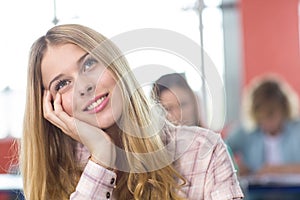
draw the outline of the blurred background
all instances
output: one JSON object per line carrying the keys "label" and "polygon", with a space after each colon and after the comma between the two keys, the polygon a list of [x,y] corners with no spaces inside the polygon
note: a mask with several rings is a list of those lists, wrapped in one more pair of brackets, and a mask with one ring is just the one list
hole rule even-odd
{"label": "blurred background", "polygon": [[[300,80],[299,76],[300,68],[299,35],[299,0],[155,0],[59,0],[11,0],[2,2],[0,8],[0,20],[1,24],[0,39],[1,70],[0,77],[0,173],[4,176],[0,176],[0,200],[22,198],[18,192],[22,189],[21,180],[12,175],[18,173],[16,153],[17,147],[15,141],[21,139],[25,100],[27,65],[28,54],[31,44],[39,37],[45,34],[48,29],[57,24],[72,23],[79,23],[93,28],[109,38],[128,31],[143,28],[160,28],[174,31],[183,35],[199,45],[208,57],[210,61],[203,59],[203,65],[211,61],[217,72],[216,81],[221,81],[224,92],[213,107],[209,90],[201,79],[196,76],[192,68],[185,66],[183,61],[173,55],[165,55],[161,52],[142,51],[128,55],[129,64],[134,68],[143,65],[160,64],[168,67],[179,73],[184,73],[192,89],[199,95],[203,119],[210,128],[220,133],[226,138],[228,128],[241,120],[241,101],[244,87],[255,77],[271,73],[278,75],[289,83],[296,93],[300,95]],[[214,106],[218,106],[218,115],[212,110]],[[205,80],[205,71],[202,72]]]}

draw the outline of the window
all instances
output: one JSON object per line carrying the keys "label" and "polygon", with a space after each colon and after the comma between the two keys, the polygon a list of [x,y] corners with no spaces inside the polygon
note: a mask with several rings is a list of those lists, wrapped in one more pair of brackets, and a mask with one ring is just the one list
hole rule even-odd
{"label": "window", "polygon": [[[16,137],[21,137],[25,100],[27,65],[28,54],[31,44],[40,36],[44,34],[48,29],[54,25],[52,20],[57,19],[59,24],[66,23],[80,23],[91,27],[99,31],[108,37],[112,37],[118,34],[135,29],[142,28],[160,28],[174,31],[185,36],[200,45],[199,18],[198,12],[193,12],[192,8],[197,1],[175,0],[166,0],[162,1],[158,0],[149,1],[143,0],[134,0],[130,2],[119,0],[104,1],[92,0],[83,1],[83,0],[72,1],[72,0],[49,1],[27,0],[26,2],[21,0],[15,1],[5,1],[0,9],[0,15],[1,19],[5,19],[2,24],[3,30],[10,30],[8,31],[2,31],[0,37],[1,44],[0,49],[2,57],[2,73],[0,73],[0,120],[0,139],[10,135]],[[216,67],[222,80],[224,71],[222,25],[222,12],[218,7],[222,0],[204,0],[206,6],[203,11],[202,15],[203,19],[203,42],[205,51]],[[185,72],[188,80],[192,88],[201,94],[202,87],[202,83],[186,61],[167,52],[148,49],[147,50],[135,52],[128,56],[129,61],[133,68],[143,65],[163,65],[168,67],[177,72]],[[190,7],[192,9],[184,9]]]}

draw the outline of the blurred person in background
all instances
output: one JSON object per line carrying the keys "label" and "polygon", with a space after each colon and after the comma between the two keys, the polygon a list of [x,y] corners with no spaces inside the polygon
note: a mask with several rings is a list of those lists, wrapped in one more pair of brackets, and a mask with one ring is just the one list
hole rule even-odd
{"label": "blurred person in background", "polygon": [[155,82],[152,89],[152,98],[162,104],[162,106],[166,109],[167,113],[167,119],[174,124],[177,125],[198,126],[203,127],[201,120],[200,113],[201,112],[198,99],[194,92],[186,81],[185,74],[181,73],[174,73],[168,74],[162,76],[157,80]]}
{"label": "blurred person in background", "polygon": [[297,113],[298,109],[298,105],[296,96],[290,87],[281,78],[273,76],[265,76],[254,80],[249,86],[245,93],[244,106],[245,111],[244,116],[246,120],[238,126],[233,128],[226,139],[226,143],[230,146],[233,152],[238,159],[237,162],[239,166],[239,175],[246,175],[253,174],[260,175],[271,174],[300,173],[300,124]]}
{"label": "blurred person in background", "polygon": [[[162,76],[154,82],[152,90],[152,98],[159,103],[166,109],[167,113],[167,119],[171,122],[176,125],[195,126],[204,127],[203,122],[201,119],[201,111],[199,99],[193,90],[192,90],[187,81],[184,73],[170,73]],[[233,158],[233,154],[229,146],[227,144],[227,149],[231,157]],[[238,167],[235,162],[233,162],[235,169],[239,168]],[[223,137],[222,133],[220,137]]]}

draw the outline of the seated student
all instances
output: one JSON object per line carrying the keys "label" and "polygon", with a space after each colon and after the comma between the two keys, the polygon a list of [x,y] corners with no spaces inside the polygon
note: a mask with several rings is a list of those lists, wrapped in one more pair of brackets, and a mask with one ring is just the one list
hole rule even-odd
{"label": "seated student", "polygon": [[[177,125],[195,126],[204,127],[200,117],[200,111],[199,103],[197,97],[194,92],[189,85],[187,81],[184,73],[173,73],[167,74],[162,76],[154,82],[152,89],[152,98],[156,101],[160,103],[166,109],[167,113],[167,119],[174,124]],[[230,147],[227,145],[226,147],[230,155],[233,156]],[[234,161],[234,166],[237,170],[238,167]]]}
{"label": "seated student", "polygon": [[185,78],[185,74],[175,73],[167,74],[162,76],[153,84],[152,93],[152,98],[161,103],[167,112],[167,116],[168,120],[174,124],[178,125],[197,126],[202,126],[200,118],[200,110],[198,104],[197,98],[193,91],[188,84]]}
{"label": "seated student", "polygon": [[208,200],[221,199],[228,200],[244,198],[224,143],[218,134],[203,128],[195,127],[177,127],[165,120],[162,110],[157,106],[152,107],[130,69],[125,58],[115,44],[99,33],[85,26],[73,24],[66,24],[53,27],[45,35],[40,37],[32,46],[29,61],[26,107],[24,119],[24,129],[21,146],[21,170],[24,182],[24,192],[26,199],[35,200],[50,200],[75,199],[81,200],[100,199],[173,200],[190,199]]}
{"label": "seated student", "polygon": [[231,148],[234,154],[240,156],[241,160],[236,162],[239,164],[240,175],[255,174],[286,173],[300,173],[300,123],[298,118],[293,119],[292,114],[293,110],[291,101],[292,93],[288,93],[290,89],[283,81],[273,76],[266,76],[252,82],[247,93],[249,99],[244,99],[249,101],[249,114],[255,124],[251,129],[244,124],[234,128],[229,134],[226,142]]}

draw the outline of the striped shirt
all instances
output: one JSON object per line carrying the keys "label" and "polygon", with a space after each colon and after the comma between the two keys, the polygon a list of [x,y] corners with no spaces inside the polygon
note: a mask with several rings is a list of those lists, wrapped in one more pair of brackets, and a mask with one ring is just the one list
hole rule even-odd
{"label": "striped shirt", "polygon": [[[175,145],[171,145],[174,152],[174,168],[186,179],[187,183],[179,193],[184,197],[191,200],[221,200],[242,199],[243,196],[231,158],[224,143],[219,134],[213,132],[203,128],[182,126],[183,127],[170,127],[164,130],[165,135],[163,139],[167,144],[171,144],[173,140]],[[112,171],[106,169],[88,159],[89,153],[85,147],[80,146],[78,151],[81,161],[87,163],[74,193],[72,193],[70,199],[75,200],[86,200],[119,199],[113,196],[113,190],[116,184],[116,174]]]}

